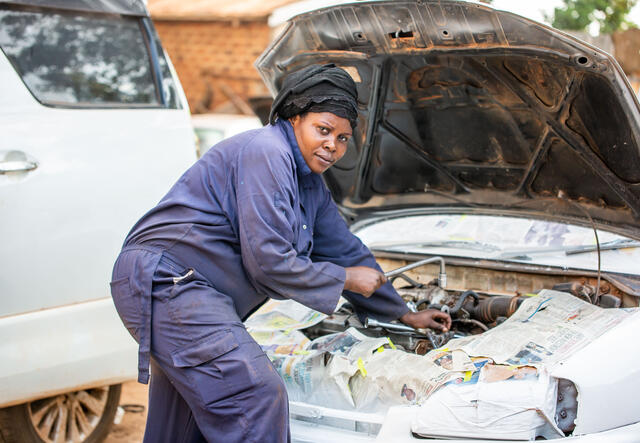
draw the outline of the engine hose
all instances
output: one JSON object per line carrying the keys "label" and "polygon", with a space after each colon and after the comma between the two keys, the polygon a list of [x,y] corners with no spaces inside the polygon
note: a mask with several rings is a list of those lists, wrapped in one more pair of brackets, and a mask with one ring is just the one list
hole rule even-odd
{"label": "engine hose", "polygon": [[514,313],[523,301],[524,299],[519,296],[510,297],[508,296],[493,296],[480,301],[475,307],[469,303],[464,304],[464,309],[471,314],[471,317],[484,323],[492,323],[496,321],[498,317],[509,317]]}
{"label": "engine hose", "polygon": [[463,293],[459,298],[453,308],[451,308],[450,313],[451,315],[455,315],[463,306],[465,302],[468,297],[472,297],[474,300],[473,305],[476,306],[478,305],[479,297],[473,290],[468,290]]}

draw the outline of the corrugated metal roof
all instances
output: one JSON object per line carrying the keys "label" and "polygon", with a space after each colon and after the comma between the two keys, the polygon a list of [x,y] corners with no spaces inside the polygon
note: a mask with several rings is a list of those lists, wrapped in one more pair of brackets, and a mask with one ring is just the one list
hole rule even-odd
{"label": "corrugated metal roof", "polygon": [[296,0],[148,0],[147,6],[153,19],[158,20],[248,20],[266,19],[274,9],[298,1]]}

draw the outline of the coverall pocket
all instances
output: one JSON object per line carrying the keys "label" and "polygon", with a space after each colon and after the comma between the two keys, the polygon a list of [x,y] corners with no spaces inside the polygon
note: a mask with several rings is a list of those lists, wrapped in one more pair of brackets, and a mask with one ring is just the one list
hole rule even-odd
{"label": "coverall pocket", "polygon": [[131,288],[129,277],[125,277],[115,280],[110,283],[112,297],[117,311],[122,321],[129,332],[138,343],[140,340],[139,331],[143,321],[141,302],[140,295],[135,293]]}
{"label": "coverall pocket", "polygon": [[[186,348],[175,351],[171,354],[174,366],[185,369],[186,374],[206,405],[230,399],[244,394],[251,395],[251,390],[262,383],[262,359],[269,360],[255,343],[239,343],[231,329],[223,329],[196,342]],[[255,345],[260,354],[256,355]]]}
{"label": "coverall pocket", "polygon": [[196,278],[196,271],[192,268],[187,268],[171,277],[173,285],[171,288],[169,295],[169,299],[173,299],[178,295],[180,287],[192,281]]}
{"label": "coverall pocket", "polygon": [[188,347],[171,353],[174,366],[179,367],[194,367],[212,360],[238,347],[238,345],[230,329],[224,329],[206,337],[194,343]]}

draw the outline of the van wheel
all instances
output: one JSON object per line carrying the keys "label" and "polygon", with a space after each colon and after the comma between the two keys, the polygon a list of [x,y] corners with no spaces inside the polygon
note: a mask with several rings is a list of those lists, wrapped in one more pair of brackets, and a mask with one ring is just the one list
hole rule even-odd
{"label": "van wheel", "polygon": [[72,443],[88,443],[101,442],[109,432],[112,423],[119,403],[122,384],[76,391],[34,401],[0,410],[0,440],[4,443],[55,443],[59,442]]}

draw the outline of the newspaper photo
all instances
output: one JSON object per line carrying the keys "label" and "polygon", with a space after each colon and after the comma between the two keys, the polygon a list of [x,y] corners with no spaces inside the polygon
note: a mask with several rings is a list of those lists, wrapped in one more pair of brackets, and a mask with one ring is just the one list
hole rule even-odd
{"label": "newspaper photo", "polygon": [[293,300],[269,300],[245,321],[245,326],[250,330],[295,330],[304,329],[319,323],[325,319],[327,315],[314,310],[303,305]]}

